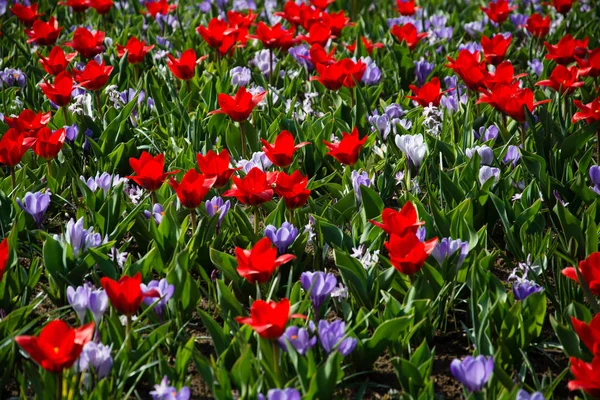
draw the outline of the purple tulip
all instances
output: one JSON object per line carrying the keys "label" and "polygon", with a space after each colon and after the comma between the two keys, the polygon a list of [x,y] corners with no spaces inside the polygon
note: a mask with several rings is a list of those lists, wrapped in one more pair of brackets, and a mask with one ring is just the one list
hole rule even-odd
{"label": "purple tulip", "polygon": [[293,225],[285,221],[278,230],[274,225],[268,225],[265,229],[265,236],[268,237],[273,244],[278,250],[280,254],[284,254],[292,243],[293,243],[298,235],[298,229]]}
{"label": "purple tulip", "polygon": [[317,336],[310,337],[308,330],[304,328],[300,328],[296,326],[289,326],[284,333],[278,340],[280,347],[285,351],[287,351],[287,341],[291,344],[300,355],[305,355],[307,351],[311,348],[315,346],[317,340]]}
{"label": "purple tulip", "polygon": [[315,272],[302,272],[300,280],[303,288],[309,295],[316,313],[319,308],[335,288],[337,284],[337,278],[332,274],[327,274],[321,271]]}
{"label": "purple tulip", "polygon": [[260,400],[301,400],[301,395],[297,390],[293,388],[287,388],[285,389],[270,389],[267,393],[267,397],[259,393],[257,399]]}
{"label": "purple tulip", "polygon": [[101,343],[97,343],[93,341],[89,341],[83,348],[79,358],[75,365],[75,369],[80,372],[86,371],[92,368],[99,379],[102,379],[110,374],[113,364],[113,360],[111,356],[112,345],[108,346]]}
{"label": "purple tulip", "polygon": [[482,355],[476,357],[468,356],[461,361],[455,359],[451,362],[450,369],[453,376],[461,383],[462,383],[469,392],[480,392],[492,375],[494,368],[494,361],[492,357],[486,357]]}
{"label": "purple tulip", "polygon": [[159,385],[154,385],[154,390],[150,392],[153,400],[189,400],[190,396],[190,392],[189,388],[184,386],[178,392],[175,387],[171,386],[167,376],[164,377]]}
{"label": "purple tulip", "polygon": [[23,201],[17,198],[17,203],[20,208],[24,211],[31,215],[39,228],[41,228],[44,217],[47,210],[50,204],[51,193],[48,191],[45,192],[37,192],[33,193],[29,192],[25,194]]}
{"label": "purple tulip", "polygon": [[324,351],[328,354],[335,350],[337,350],[345,357],[353,351],[357,343],[357,339],[353,338],[348,338],[344,339],[345,333],[345,322],[341,320],[337,320],[330,322],[321,319],[318,324],[318,331],[319,341]]}
{"label": "purple tulip", "polygon": [[458,239],[454,240],[451,238],[442,238],[438,243],[434,249],[432,255],[436,260],[441,267],[445,259],[451,256],[459,250],[459,257],[457,269],[461,266],[469,252],[469,247],[468,242]]}
{"label": "purple tulip", "polygon": [[85,284],[82,286],[80,286],[75,289],[71,286],[68,287],[66,293],[68,302],[74,310],[78,316],[79,320],[82,325],[85,323],[85,315],[89,306],[90,290],[89,285]]}
{"label": "purple tulip", "polygon": [[436,64],[430,63],[423,58],[419,60],[414,62],[415,68],[415,73],[417,80],[418,86],[422,86],[426,82],[428,77],[431,73],[435,67]]}
{"label": "purple tulip", "polygon": [[[150,281],[147,286],[142,283],[141,288],[143,293],[153,289],[159,292],[160,298],[154,307],[154,310],[161,319],[165,307],[168,302],[174,293],[174,285],[168,283],[166,279],[164,278],[159,281],[155,280]],[[150,306],[156,302],[157,298],[144,297],[143,303]]]}

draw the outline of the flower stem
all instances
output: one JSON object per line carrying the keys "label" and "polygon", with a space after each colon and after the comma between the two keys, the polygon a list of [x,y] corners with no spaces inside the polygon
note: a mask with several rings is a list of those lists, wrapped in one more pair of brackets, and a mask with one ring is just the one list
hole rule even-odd
{"label": "flower stem", "polygon": [[100,91],[96,91],[95,94],[98,112],[98,116],[100,120],[101,125],[102,123],[102,107],[101,102]]}
{"label": "flower stem", "polygon": [[278,346],[276,342],[275,341],[271,341],[273,353],[273,360],[274,366],[273,364],[274,369],[275,377],[278,387],[282,386],[280,373],[278,351]]}
{"label": "flower stem", "polygon": [[46,160],[47,167],[48,177],[52,177],[52,171],[51,160]]}
{"label": "flower stem", "polygon": [[258,207],[256,207],[258,206],[254,207],[254,232],[257,237],[259,234],[259,217],[260,213]]}
{"label": "flower stem", "polygon": [[[11,182],[12,184],[13,191],[15,191],[16,187],[16,180],[15,171],[14,167],[10,167]],[[600,135],[600,130],[599,133]]]}
{"label": "flower stem", "polygon": [[196,232],[197,224],[197,217],[194,209],[190,209],[190,216],[192,228],[192,237],[195,232]]}
{"label": "flower stem", "polygon": [[127,352],[129,353],[131,350],[131,337],[132,320],[130,315],[127,315],[126,333],[125,342],[126,340]]}
{"label": "flower stem", "polygon": [[255,300],[260,300],[261,298],[261,294],[260,283],[257,281],[255,281],[256,291],[256,296]]}
{"label": "flower stem", "polygon": [[246,154],[246,140],[245,123],[246,122],[242,121],[238,124],[240,124],[241,146],[242,147],[241,151],[241,154],[242,158],[245,158]]}
{"label": "flower stem", "polygon": [[63,372],[60,372],[56,374],[56,399],[58,400],[62,399],[62,380]]}
{"label": "flower stem", "polygon": [[151,194],[151,202],[152,200],[151,208],[156,204],[158,203],[157,196],[155,191],[152,191]]}

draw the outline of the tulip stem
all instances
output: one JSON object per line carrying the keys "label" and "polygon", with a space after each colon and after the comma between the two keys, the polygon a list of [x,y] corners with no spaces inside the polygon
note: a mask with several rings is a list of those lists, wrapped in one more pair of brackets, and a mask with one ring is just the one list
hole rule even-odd
{"label": "tulip stem", "polygon": [[259,234],[259,215],[260,215],[258,207],[255,207],[254,210],[254,232],[257,237]]}
{"label": "tulip stem", "polygon": [[256,291],[256,296],[255,300],[260,300],[261,298],[261,294],[260,283],[257,281],[255,281]]}
{"label": "tulip stem", "polygon": [[597,144],[596,149],[597,159],[597,163],[600,164],[600,128],[598,128],[597,133]]}
{"label": "tulip stem", "polygon": [[273,357],[274,369],[275,379],[278,387],[282,386],[280,374],[279,362],[278,351],[278,346],[275,341],[271,341],[273,352]]}
{"label": "tulip stem", "polygon": [[[14,192],[16,188],[16,179],[14,166],[10,168],[11,181],[13,190]],[[600,130],[599,133],[600,135]]]}
{"label": "tulip stem", "polygon": [[51,160],[46,160],[47,167],[48,177],[52,177],[52,171]]}
{"label": "tulip stem", "polygon": [[152,204],[151,205],[151,210],[154,206],[154,204],[158,204],[156,193],[157,192],[153,191],[151,193],[151,200]]}
{"label": "tulip stem", "polygon": [[102,123],[102,117],[103,117],[102,113],[101,98],[100,92],[99,90],[95,92],[95,95],[97,104],[98,114],[100,121],[101,125]]}
{"label": "tulip stem", "polygon": [[58,400],[62,399],[62,378],[63,372],[60,372],[56,374],[56,399]]}
{"label": "tulip stem", "polygon": [[192,229],[192,237],[196,231],[197,225],[197,217],[194,209],[190,209],[190,217]]}
{"label": "tulip stem", "polygon": [[521,124],[520,127],[521,141],[523,150],[525,150],[525,145],[526,139],[525,132],[525,128],[524,124]]}
{"label": "tulip stem", "polygon": [[241,146],[241,154],[242,158],[245,158],[246,154],[246,134],[245,130],[244,121],[242,121],[238,124],[240,124]]}
{"label": "tulip stem", "polygon": [[127,352],[129,353],[131,349],[131,337],[132,320],[130,315],[127,315],[126,334],[125,340],[126,342]]}

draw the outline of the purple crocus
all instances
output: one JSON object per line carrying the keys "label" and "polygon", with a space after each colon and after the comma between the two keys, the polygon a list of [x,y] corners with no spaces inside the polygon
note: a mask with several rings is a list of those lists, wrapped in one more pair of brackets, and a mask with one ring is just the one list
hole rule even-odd
{"label": "purple crocus", "polygon": [[494,368],[494,361],[492,357],[486,357],[481,355],[476,357],[469,356],[465,357],[462,361],[455,359],[451,362],[450,369],[453,376],[470,392],[480,392],[492,375]]}
{"label": "purple crocus", "polygon": [[320,344],[324,351],[328,354],[337,349],[344,357],[350,354],[355,349],[358,340],[354,338],[348,338],[344,339],[345,333],[345,322],[341,320],[336,320],[332,322],[329,322],[325,320],[320,320],[318,324],[318,335]]}
{"label": "purple crocus", "polygon": [[305,355],[307,351],[311,348],[315,346],[317,340],[317,336],[310,336],[308,330],[304,328],[300,328],[296,326],[289,326],[284,333],[278,340],[279,345],[285,352],[288,349],[287,344],[288,341],[300,355]]}
{"label": "purple crocus", "polygon": [[465,150],[465,154],[470,160],[476,152],[480,156],[480,165],[491,165],[494,159],[494,155],[492,150],[489,146],[486,145],[476,146],[472,148],[468,148]]}
{"label": "purple crocus", "polygon": [[543,288],[535,282],[525,279],[521,279],[513,284],[513,290],[514,296],[516,300],[525,300],[529,296],[535,293],[543,291]]}
{"label": "purple crocus", "polygon": [[83,348],[79,358],[75,365],[76,370],[82,372],[86,371],[92,368],[99,379],[102,379],[110,374],[113,364],[113,360],[111,355],[112,345],[108,346],[101,343],[97,343],[93,341],[89,341]]}
{"label": "purple crocus", "polygon": [[159,385],[154,385],[154,390],[150,392],[153,400],[189,400],[190,396],[190,389],[184,386],[178,391],[175,387],[171,386],[167,376],[164,376]]}
{"label": "purple crocus", "polygon": [[465,42],[467,43],[463,43],[458,46],[458,50],[467,50],[471,53],[475,53],[480,52],[482,51],[482,47],[480,43],[476,42]]}
{"label": "purple crocus", "polygon": [[297,46],[291,47],[288,52],[296,61],[299,65],[305,68],[310,71],[315,67],[310,60],[310,54],[309,49],[306,45],[302,44]]}
{"label": "purple crocus", "polygon": [[245,67],[239,66],[235,66],[237,67],[232,68],[229,73],[231,77],[231,84],[234,86],[244,86],[244,87],[248,85],[251,79],[251,70]]}
{"label": "purple crocus", "polygon": [[2,71],[0,71],[0,79],[5,85],[9,87],[16,86],[21,88],[25,87],[26,83],[26,75],[19,69],[10,68],[6,68]]}
{"label": "purple crocus", "polygon": [[71,142],[75,141],[78,135],[79,129],[77,124],[75,124],[68,126],[64,126],[66,139]]}
{"label": "purple crocus", "polygon": [[469,247],[468,242],[457,239],[455,240],[451,238],[442,238],[438,243],[434,249],[432,255],[436,260],[441,267],[445,259],[451,256],[458,251],[459,251],[458,267],[459,269],[469,252]]}
{"label": "purple crocus", "polygon": [[301,400],[301,395],[297,390],[293,388],[287,388],[285,389],[270,389],[267,393],[267,397],[259,393],[257,399],[260,400]]}
{"label": "purple crocus", "polygon": [[335,288],[337,284],[337,280],[335,276],[321,271],[315,272],[303,272],[300,278],[301,284],[304,290],[308,293],[316,313],[321,305],[327,298]]}
{"label": "purple crocus", "polygon": [[268,225],[265,229],[265,236],[268,237],[273,244],[278,250],[280,254],[285,254],[285,253],[289,247],[295,240],[298,235],[298,229],[293,225],[286,221],[281,226],[278,230],[274,225]]}
{"label": "purple crocus", "polygon": [[417,81],[418,86],[422,86],[426,82],[428,77],[434,69],[435,64],[429,62],[422,57],[421,59],[414,62],[415,68],[415,74]]}
{"label": "purple crocus", "polygon": [[104,289],[100,289],[90,290],[88,306],[89,309],[92,313],[96,324],[98,324],[102,318],[108,306],[108,296]]}
{"label": "purple crocus", "polygon": [[524,389],[520,389],[517,394],[516,399],[517,400],[545,400],[545,399],[544,395],[540,392],[529,393],[525,390]]}
{"label": "purple crocus", "polygon": [[95,233],[92,229],[84,229],[84,219],[82,216],[76,223],[72,217],[67,224],[64,239],[66,243],[70,244],[73,252],[73,256],[76,257],[79,253],[84,251],[89,248],[99,247],[102,243],[102,238],[99,233]]}
{"label": "purple crocus", "polygon": [[491,140],[495,141],[498,136],[499,132],[499,128],[495,125],[491,125],[488,127],[480,127],[478,131],[473,130],[473,133],[476,139],[480,140],[482,142],[486,142]]}
{"label": "purple crocus", "polygon": [[532,72],[538,76],[538,77],[542,75],[544,68],[544,66],[542,62],[538,59],[534,59],[532,60],[527,62],[529,67]]}
{"label": "purple crocus", "polygon": [[384,108],[384,113],[391,119],[404,117],[405,112],[400,104],[393,103]]}
{"label": "purple crocus", "polygon": [[364,171],[360,173],[354,169],[351,174],[351,179],[354,192],[359,203],[362,202],[360,186],[371,187],[371,180],[369,177],[368,173]]}
{"label": "purple crocus", "polygon": [[479,173],[479,181],[481,186],[483,186],[489,179],[493,179],[495,181],[494,182],[491,187],[494,187],[498,181],[500,176],[500,171],[498,168],[486,166],[484,165],[485,166],[481,166]]}
{"label": "purple crocus", "polygon": [[230,200],[224,201],[221,197],[215,196],[211,199],[206,201],[205,204],[206,210],[209,217],[213,217],[218,214],[218,219],[217,226],[216,230],[218,235],[219,229],[223,221],[231,206]]}
{"label": "purple crocus", "polygon": [[513,167],[517,167],[516,166],[520,158],[520,154],[519,147],[518,147],[514,145],[509,145],[506,153],[502,161],[505,165],[511,163]]}
{"label": "purple crocus", "polygon": [[141,288],[143,293],[153,289],[159,293],[160,298],[157,303],[157,298],[148,297],[144,297],[143,303],[150,306],[156,302],[156,305],[154,306],[154,310],[159,317],[162,318],[163,311],[171,297],[173,296],[175,287],[171,284],[169,284],[167,280],[164,278],[159,281],[155,279],[151,281],[146,285],[142,283]]}
{"label": "purple crocus", "polygon": [[44,192],[37,192],[33,193],[29,192],[24,195],[23,201],[17,198],[17,203],[20,208],[24,211],[31,215],[36,223],[38,228],[41,228],[46,212],[50,204],[51,193],[48,191]]}
{"label": "purple crocus", "polygon": [[593,191],[600,195],[600,166],[595,165],[589,168],[589,175],[591,179],[593,185],[591,188]]}
{"label": "purple crocus", "polygon": [[366,64],[366,68],[361,80],[362,83],[368,86],[375,85],[381,80],[382,74],[380,69],[373,60],[369,57],[361,57],[361,61]]}
{"label": "purple crocus", "polygon": [[144,216],[148,219],[153,218],[156,224],[159,225],[162,221],[162,220],[164,213],[164,209],[162,205],[156,202],[153,206],[151,211],[147,210],[144,211]]}
{"label": "purple crocus", "polygon": [[78,316],[79,320],[82,325],[85,323],[85,318],[86,312],[89,306],[90,290],[89,286],[86,284],[83,285],[76,288],[76,289],[71,286],[68,287],[66,293],[68,302],[74,310]]}

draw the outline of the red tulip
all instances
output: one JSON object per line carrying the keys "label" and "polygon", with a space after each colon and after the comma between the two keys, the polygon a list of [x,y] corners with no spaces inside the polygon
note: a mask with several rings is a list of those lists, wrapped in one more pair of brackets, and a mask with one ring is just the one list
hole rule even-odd
{"label": "red tulip", "polygon": [[90,7],[92,7],[98,14],[103,15],[108,13],[113,6],[114,4],[112,0],[89,0]]}
{"label": "red tulip", "polygon": [[12,13],[18,18],[21,23],[27,26],[31,26],[39,17],[43,15],[43,13],[37,13],[38,8],[38,4],[34,3],[29,6],[25,6],[19,3],[15,3],[11,9]]}
{"label": "red tulip", "polygon": [[36,113],[29,109],[24,109],[17,117],[4,117],[4,122],[11,128],[13,128],[21,132],[26,136],[35,136],[39,129],[46,126],[50,122],[51,116],[51,112],[44,113],[42,112]]}
{"label": "red tulip", "polygon": [[71,94],[73,87],[73,79],[68,71],[63,71],[56,76],[54,80],[54,84],[51,84],[46,81],[44,83],[40,83],[39,86],[48,99],[60,107],[67,106],[71,100]]}
{"label": "red tulip", "polygon": [[172,72],[178,79],[185,80],[189,80],[194,78],[196,66],[204,57],[197,59],[195,51],[192,49],[188,49],[182,53],[180,58],[178,59],[169,54],[168,56],[169,60],[167,62],[169,67]]}
{"label": "red tulip", "polygon": [[294,144],[294,137],[289,131],[285,130],[278,134],[273,144],[271,144],[267,141],[263,139],[260,140],[263,144],[262,150],[270,161],[275,165],[283,168],[287,167],[292,163],[295,150],[299,149],[311,142],[302,142],[297,145]]}
{"label": "red tulip", "polygon": [[575,379],[568,382],[568,388],[572,391],[581,389],[582,390],[593,398],[600,398],[600,357],[595,356],[591,363],[587,363],[574,357],[570,357],[571,367],[571,372],[574,376]]}
{"label": "red tulip", "polygon": [[558,12],[564,15],[566,15],[571,9],[574,2],[574,0],[552,0],[552,5],[556,10]]}
{"label": "red tulip", "polygon": [[[324,87],[330,90],[336,91],[340,89],[344,84],[345,77],[342,69],[339,64],[334,62],[330,64],[325,64],[319,63],[315,64],[318,76],[314,76],[310,78],[311,81],[316,80],[320,82]],[[311,51],[312,54],[312,48]]]}
{"label": "red tulip", "polygon": [[211,48],[217,49],[222,56],[228,53],[233,47],[235,43],[235,38],[231,31],[228,22],[216,18],[214,18],[209,21],[208,28],[201,25],[196,28],[197,31]]}
{"label": "red tulip", "polygon": [[144,5],[145,5],[146,9],[146,14],[151,15],[154,19],[158,14],[165,15],[171,11],[176,9],[177,5],[175,4],[169,5],[168,0],[156,0],[154,1],[146,1]]}
{"label": "red tulip", "polygon": [[274,15],[281,17],[294,26],[298,25],[302,25],[302,21],[300,15],[300,6],[307,6],[303,3],[299,6],[294,0],[290,0],[285,3],[283,8],[283,12],[275,12]]}
{"label": "red tulip", "polygon": [[78,328],[73,329],[66,323],[61,320],[55,320],[50,322],[43,328],[38,336],[19,336],[15,337],[15,341],[30,357],[34,361],[46,370],[52,373],[60,373],[65,369],[72,367],[77,360],[85,344],[91,341],[94,330],[94,324],[93,322]]}
{"label": "red tulip", "polygon": [[58,26],[58,21],[54,17],[50,17],[49,21],[45,22],[39,19],[33,22],[32,30],[26,30],[25,32],[29,38],[26,43],[35,43],[39,45],[53,45],[56,41],[60,33],[63,28]]}
{"label": "red tulip", "polygon": [[278,196],[283,198],[287,208],[291,210],[304,206],[310,196],[311,191],[307,189],[308,177],[303,176],[299,170],[296,170],[290,175],[284,172],[279,172],[275,181],[275,187],[274,189]]}
{"label": "red tulip", "polygon": [[[0,139],[0,164],[13,168],[20,163],[22,158],[28,147],[24,143],[25,135],[14,128],[10,128]],[[2,261],[1,250],[0,253],[0,270],[2,267]],[[0,281],[1,279],[1,270],[0,272]]]}
{"label": "red tulip", "polygon": [[410,16],[414,15],[415,12],[417,7],[415,7],[415,0],[396,0],[397,7],[400,14],[404,16]]}
{"label": "red tulip", "polygon": [[113,307],[121,314],[128,316],[134,315],[138,310],[142,302],[145,297],[160,297],[160,293],[154,289],[144,292],[141,289],[142,278],[139,272],[132,277],[127,276],[123,276],[117,281],[107,277],[101,278],[101,284],[108,296]]}
{"label": "red tulip", "polygon": [[71,8],[75,12],[82,12],[86,11],[89,7],[89,1],[87,0],[68,0],[57,3],[60,5],[64,5]]}
{"label": "red tulip", "polygon": [[544,43],[549,53],[544,57],[549,60],[553,60],[558,64],[567,65],[575,61],[575,57],[582,57],[587,53],[588,39],[587,37],[582,40],[574,39],[570,34],[566,34],[556,45],[552,45],[547,42]]}
{"label": "red tulip", "polygon": [[560,64],[555,67],[547,80],[541,80],[534,85],[539,86],[543,86],[550,87],[556,91],[564,94],[566,93],[570,93],[576,88],[584,85],[584,81],[579,81],[579,70],[574,66],[568,68]]}
{"label": "red tulip", "polygon": [[[600,296],[600,252],[595,252],[588,256],[586,259],[579,262],[578,270],[581,275],[594,295]],[[566,277],[577,282],[579,282],[578,276],[574,266],[562,269],[562,274]]]}
{"label": "red tulip", "polygon": [[252,10],[248,10],[248,14],[245,15],[239,12],[233,11],[231,10],[227,12],[227,21],[229,22],[230,26],[245,29],[247,30],[251,27],[257,16],[257,14],[253,14]]}
{"label": "red tulip", "polygon": [[314,44],[318,44],[322,46],[326,45],[332,36],[332,32],[329,27],[322,23],[314,23],[310,28],[308,35],[301,35],[297,38],[300,40],[303,40],[312,45]]}
{"label": "red tulip", "polygon": [[417,28],[411,23],[407,23],[402,26],[396,25],[391,28],[391,33],[400,43],[405,42],[408,47],[411,51],[415,49],[419,42],[424,38],[428,36],[427,33],[418,33]]}
{"label": "red tulip", "polygon": [[497,66],[495,72],[492,73],[488,72],[485,77],[484,82],[484,86],[489,89],[493,89],[497,85],[510,85],[514,83],[519,79],[528,75],[524,73],[522,74],[514,75],[514,67],[510,61],[504,61]]}
{"label": "red tulip", "polygon": [[[328,14],[315,9],[304,3],[299,6],[299,16],[300,24],[307,32],[312,25],[312,24],[323,21],[323,17]],[[293,22],[291,24],[295,26]]]}
{"label": "red tulip", "polygon": [[90,59],[101,53],[105,48],[103,44],[105,36],[105,32],[99,31],[93,33],[84,27],[78,29],[74,32],[72,41],[66,42],[65,45],[74,49],[84,58]]}
{"label": "red tulip", "polygon": [[600,96],[590,103],[584,104],[581,101],[577,100],[574,101],[575,106],[580,110],[572,116],[572,122],[575,123],[581,120],[591,123],[595,122],[600,121]]}
{"label": "red tulip", "polygon": [[548,100],[534,102],[534,95],[530,88],[526,88],[520,89],[518,83],[509,85],[505,84],[497,85],[491,90],[484,91],[477,103],[487,103],[520,123],[524,123],[526,118],[524,109],[525,107],[531,112],[539,105],[551,102]]}
{"label": "red tulip", "polygon": [[284,29],[279,22],[271,27],[268,26],[261,21],[258,24],[255,35],[249,37],[260,40],[265,48],[270,49],[275,49],[286,50],[295,43],[294,35],[295,31],[294,27],[292,27],[288,30]]}
{"label": "red tulip", "polygon": [[498,24],[503,23],[509,16],[510,12],[517,8],[516,6],[510,7],[508,0],[496,0],[495,2],[491,1],[488,5],[488,7],[481,7],[481,10],[485,12],[490,19],[491,20]]}
{"label": "red tulip", "polygon": [[302,315],[294,314],[290,315],[290,305],[289,300],[285,298],[278,302],[257,300],[253,302],[250,311],[250,317],[236,317],[235,320],[241,324],[247,324],[262,337],[269,340],[275,340],[282,336],[290,318],[306,318]]}
{"label": "red tulip", "polygon": [[240,87],[234,97],[223,93],[218,95],[218,103],[221,108],[210,112],[209,115],[216,114],[227,114],[233,121],[240,122],[247,120],[251,114],[253,109],[260,103],[267,93],[267,91],[254,95],[247,91],[244,87]]}
{"label": "red tulip", "polygon": [[311,5],[317,9],[318,10],[323,11],[331,4],[335,2],[335,0],[310,0]]}
{"label": "red tulip", "polygon": [[[0,241],[0,282],[2,281],[7,265],[8,261],[9,253],[8,241],[6,237],[1,243]],[[2,155],[2,150],[0,150],[0,158]],[[1,147],[1,143],[0,141],[0,145]]]}
{"label": "red tulip", "polygon": [[315,65],[321,64],[328,65],[332,64],[336,62],[334,55],[335,51],[334,47],[329,53],[319,44],[315,44],[310,47],[309,53],[309,60]]}
{"label": "red tulip", "polygon": [[[345,17],[345,12],[342,10],[336,13],[329,13],[323,12],[320,14],[321,20],[324,24],[330,28],[332,35],[336,37],[340,37],[344,28],[355,25],[354,23],[350,23],[350,18]],[[304,29],[310,29],[311,24],[318,22],[319,13],[313,14],[316,19],[307,27]]]}
{"label": "red tulip", "polygon": [[230,168],[230,155],[227,149],[224,149],[218,154],[211,150],[210,149],[204,157],[202,154],[197,154],[197,160],[200,171],[208,178],[216,177],[216,180],[213,186],[216,188],[221,188],[227,184],[235,171],[239,170],[239,168]]}
{"label": "red tulip", "polygon": [[267,174],[255,166],[249,172],[243,179],[233,175],[233,186],[222,195],[226,197],[236,197],[238,201],[244,204],[254,206],[262,204],[271,200],[274,194],[272,187],[272,183]]}
{"label": "red tulip", "polygon": [[407,275],[413,275],[421,269],[427,259],[434,249],[437,243],[437,237],[422,243],[414,233],[406,233],[405,235],[399,236],[394,234],[390,235],[389,241],[384,244],[389,253],[390,261],[396,270]]}
{"label": "red tulip", "polygon": [[478,91],[483,85],[487,74],[487,70],[485,62],[481,60],[481,52],[472,53],[465,49],[460,51],[456,61],[448,56],[447,58],[449,62],[446,66],[454,70],[454,71],[464,82],[468,89],[474,91]]}
{"label": "red tulip", "polygon": [[580,339],[591,352],[595,355],[600,354],[600,314],[596,314],[592,319],[589,324],[579,320],[574,317],[571,317],[571,321],[574,329]]}
{"label": "red tulip", "polygon": [[413,85],[409,85],[410,89],[414,94],[414,96],[405,96],[415,101],[423,107],[427,107],[431,104],[436,107],[439,105],[442,95],[448,92],[448,90],[444,91],[441,91],[441,87],[439,79],[437,77],[433,77],[430,82],[426,83],[420,88]]}
{"label": "red tulip", "polygon": [[73,53],[65,54],[62,48],[58,46],[54,46],[50,52],[47,58],[40,54],[39,52],[37,53],[40,58],[40,62],[47,73],[55,76],[64,71],[65,71],[68,65],[75,57],[77,53]]}
{"label": "red tulip", "polygon": [[254,245],[252,249],[247,250],[237,247],[235,250],[237,262],[237,271],[239,275],[253,284],[257,282],[262,284],[268,281],[275,270],[280,266],[296,258],[296,256],[289,254],[285,254],[277,257],[277,249],[272,244],[269,238],[263,238]]}
{"label": "red tulip", "polygon": [[27,146],[33,149],[34,153],[48,161],[55,158],[63,147],[66,134],[64,127],[55,131],[51,131],[48,127],[44,127],[39,129],[36,136],[25,138],[24,143]]}
{"label": "red tulip", "polygon": [[195,209],[201,204],[204,198],[215,182],[217,177],[211,177],[209,178],[199,173],[194,169],[190,169],[184,176],[181,182],[179,183],[171,177],[169,181],[170,186],[174,189],[182,205],[189,209]]}
{"label": "red tulip", "polygon": [[75,80],[83,87],[91,91],[100,90],[105,86],[108,81],[113,68],[112,66],[106,66],[103,60],[102,64],[98,64],[95,60],[91,60],[86,65],[83,71],[73,70],[75,76]]}
{"label": "red tulip", "polygon": [[600,48],[596,48],[590,52],[587,59],[583,59],[577,56],[575,58],[580,69],[580,76],[587,77],[592,77],[596,78],[600,76]]}
{"label": "red tulip", "polygon": [[[385,47],[383,43],[374,43],[370,40],[363,36],[361,36],[361,40],[364,45],[365,49],[367,50],[368,54],[372,54],[373,50],[376,49],[383,48]],[[354,53],[356,49],[357,45],[357,44],[356,40],[353,44],[345,46],[350,52]]]}
{"label": "red tulip", "polygon": [[175,174],[179,172],[179,170],[164,173],[164,154],[159,154],[154,157],[145,151],[143,151],[139,159],[131,157],[129,161],[131,167],[137,176],[126,176],[135,182],[140,186],[149,191],[155,191],[160,188],[169,175]]}
{"label": "red tulip", "polygon": [[483,50],[484,56],[487,62],[491,64],[496,65],[500,64],[504,60],[507,51],[510,45],[512,40],[512,36],[510,34],[507,39],[501,34],[497,34],[491,39],[486,36],[482,36],[481,43]]}
{"label": "red tulip", "polygon": [[543,38],[549,33],[551,20],[548,14],[544,19],[540,14],[534,13],[528,17],[526,23],[526,27],[527,31],[531,33],[535,37],[539,38]]}
{"label": "red tulip", "polygon": [[381,223],[370,219],[371,223],[381,228],[388,234],[392,235],[403,236],[408,233],[416,234],[420,226],[426,223],[422,221],[419,221],[417,211],[412,202],[408,201],[399,212],[389,208],[384,209],[381,217],[382,221]]}
{"label": "red tulip", "polygon": [[133,35],[128,41],[125,46],[117,45],[118,56],[121,58],[127,54],[127,59],[130,64],[135,64],[142,63],[147,52],[154,48],[154,45],[147,46],[145,42],[138,39]]}
{"label": "red tulip", "polygon": [[343,164],[353,166],[358,159],[361,150],[367,140],[368,136],[359,139],[358,129],[355,127],[351,134],[344,132],[342,134],[342,139],[336,143],[332,143],[324,141],[329,150],[328,154]]}

